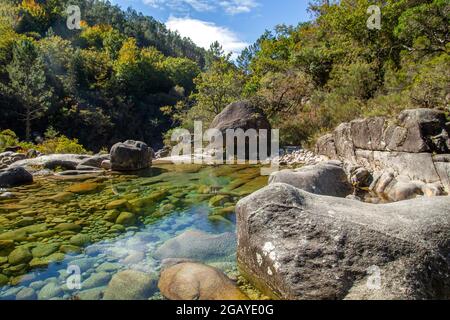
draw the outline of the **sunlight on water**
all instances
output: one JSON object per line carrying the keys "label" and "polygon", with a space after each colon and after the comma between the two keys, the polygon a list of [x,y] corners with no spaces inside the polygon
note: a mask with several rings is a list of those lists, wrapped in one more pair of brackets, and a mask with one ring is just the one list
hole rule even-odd
{"label": "sunlight on water", "polygon": [[[48,178],[39,180],[33,185],[7,190],[14,193],[17,198],[0,201],[0,274],[1,278],[0,299],[101,299],[112,277],[122,270],[135,270],[151,274],[156,280],[164,258],[180,258],[200,261],[218,268],[236,278],[235,205],[239,199],[267,184],[267,177],[260,177],[258,167],[233,166],[211,167],[162,165],[137,176],[122,176],[92,177],[84,181],[55,180]],[[68,266],[78,266],[81,272],[81,289],[74,289],[67,287]],[[148,299],[161,299],[157,287]],[[193,239],[192,229],[201,232],[198,239]],[[220,241],[221,251],[214,248],[215,242]]]}

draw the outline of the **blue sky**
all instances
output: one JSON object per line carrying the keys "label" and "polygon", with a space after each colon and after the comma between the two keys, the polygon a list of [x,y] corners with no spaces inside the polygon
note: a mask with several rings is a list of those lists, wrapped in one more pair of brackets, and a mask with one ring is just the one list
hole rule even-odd
{"label": "blue sky", "polygon": [[310,19],[307,9],[308,0],[282,0],[278,1],[272,0],[110,0],[115,4],[119,5],[124,9],[130,6],[138,11],[151,16],[164,23],[172,30],[176,30],[183,36],[190,37],[198,46],[207,47],[215,40],[219,41],[227,52],[231,52],[235,55],[248,45],[253,43],[266,29],[272,29],[275,25],[283,23],[295,25],[299,23]]}

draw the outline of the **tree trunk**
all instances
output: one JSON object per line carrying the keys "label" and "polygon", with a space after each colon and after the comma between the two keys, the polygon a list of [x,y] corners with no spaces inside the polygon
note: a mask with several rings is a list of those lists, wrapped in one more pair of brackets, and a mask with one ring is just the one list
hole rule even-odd
{"label": "tree trunk", "polygon": [[26,119],[26,141],[30,142],[31,136],[31,117],[29,108],[27,108]]}

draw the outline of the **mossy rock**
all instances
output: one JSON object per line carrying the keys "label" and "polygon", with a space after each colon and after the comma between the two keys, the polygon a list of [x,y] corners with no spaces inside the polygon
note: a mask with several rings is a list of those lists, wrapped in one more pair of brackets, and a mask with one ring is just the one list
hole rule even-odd
{"label": "mossy rock", "polygon": [[78,247],[82,247],[90,243],[91,242],[91,238],[89,235],[85,234],[80,234],[72,236],[69,242],[70,242],[70,244]]}
{"label": "mossy rock", "polygon": [[34,258],[39,258],[48,256],[55,252],[59,250],[60,245],[56,243],[52,243],[50,244],[40,244],[34,248],[31,251]]}
{"label": "mossy rock", "polygon": [[136,217],[133,213],[127,212],[123,212],[117,217],[116,222],[116,224],[124,226],[131,226],[135,224],[136,222]]}
{"label": "mossy rock", "polygon": [[104,189],[105,186],[102,184],[94,182],[84,182],[86,183],[81,183],[73,185],[65,189],[67,190],[64,191],[78,194],[90,194],[97,193]]}
{"label": "mossy rock", "polygon": [[8,261],[8,257],[4,256],[5,257],[0,256],[0,266],[7,263]]}
{"label": "mossy rock", "polygon": [[212,222],[220,222],[228,224],[232,224],[233,223],[229,220],[220,215],[212,215],[208,216],[208,219]]}
{"label": "mossy rock", "polygon": [[0,256],[7,256],[13,251],[15,247],[14,242],[13,240],[0,240]]}
{"label": "mossy rock", "polygon": [[60,262],[64,260],[65,256],[65,254],[60,252],[56,252],[46,257],[38,258],[34,258],[29,262],[29,266],[32,268],[42,268],[46,267],[51,263]]}
{"label": "mossy rock", "polygon": [[26,264],[27,263],[32,260],[33,257],[29,249],[23,246],[19,247],[18,247],[11,252],[8,256],[8,260],[9,264],[14,265]]}
{"label": "mossy rock", "polygon": [[6,276],[2,274],[0,274],[0,287],[3,286],[7,285],[9,281],[9,278]]}
{"label": "mossy rock", "polygon": [[209,200],[209,206],[212,207],[218,207],[222,206],[226,203],[230,201],[231,201],[231,197],[227,195],[216,195]]}
{"label": "mossy rock", "polygon": [[131,209],[131,207],[128,201],[124,199],[118,199],[120,200],[115,200],[107,204],[105,207],[106,210],[113,210],[115,209],[120,210],[124,209],[129,210]]}
{"label": "mossy rock", "polygon": [[75,253],[77,254],[82,252],[80,251],[82,251],[80,247],[73,245],[72,245],[65,244],[60,246],[59,251],[66,254]]}
{"label": "mossy rock", "polygon": [[25,273],[28,268],[28,264],[26,263],[21,263],[23,264],[9,266],[9,267],[4,269],[3,272],[5,275],[10,276],[19,275]]}
{"label": "mossy rock", "polygon": [[66,203],[70,201],[75,198],[75,194],[71,192],[62,192],[48,198],[49,201],[61,204]]}
{"label": "mossy rock", "polygon": [[153,193],[146,197],[137,199],[130,201],[130,203],[132,207],[135,212],[145,207],[151,207],[156,205],[163,199],[170,194],[167,190],[162,190],[160,191],[153,192]]}
{"label": "mossy rock", "polygon": [[123,225],[116,224],[110,227],[110,231],[116,233],[121,233],[127,230],[125,228]]}
{"label": "mossy rock", "polygon": [[235,206],[229,206],[219,209],[217,209],[213,211],[212,215],[225,216],[235,213]]}
{"label": "mossy rock", "polygon": [[176,206],[173,204],[171,202],[160,207],[159,210],[160,214],[164,215],[168,214],[172,212],[176,209]]}
{"label": "mossy rock", "polygon": [[266,176],[261,176],[259,177],[254,179],[250,181],[244,185],[234,190],[236,193],[242,196],[246,196],[268,185],[268,177]]}
{"label": "mossy rock", "polygon": [[55,230],[59,231],[60,232],[70,231],[73,232],[79,232],[82,228],[80,225],[72,223],[61,223],[56,226],[55,225]]}
{"label": "mossy rock", "polygon": [[103,220],[110,222],[115,222],[120,213],[119,211],[115,210],[110,210],[108,211],[107,211],[103,218]]}
{"label": "mossy rock", "polygon": [[33,234],[33,237],[38,238],[49,238],[53,236],[58,232],[54,230],[46,230],[48,231],[38,232]]}
{"label": "mossy rock", "polygon": [[9,212],[16,211],[24,209],[28,209],[28,206],[23,204],[11,203],[10,203],[0,206],[0,212]]}

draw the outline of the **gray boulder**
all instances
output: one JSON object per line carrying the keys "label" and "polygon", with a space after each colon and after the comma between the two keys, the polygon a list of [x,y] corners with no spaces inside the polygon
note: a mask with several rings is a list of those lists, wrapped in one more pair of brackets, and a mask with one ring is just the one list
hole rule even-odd
{"label": "gray boulder", "polygon": [[92,167],[97,168],[101,168],[101,165],[104,160],[108,160],[110,159],[110,155],[108,154],[104,154],[100,155],[96,155],[81,161],[78,165],[77,169],[80,170],[80,168]]}
{"label": "gray boulder", "polygon": [[450,292],[450,197],[422,198],[389,204],[376,205],[345,199],[314,195],[286,184],[273,184],[240,201],[237,206],[238,246],[237,258],[240,269],[247,278],[265,293],[283,299],[450,299]]}
{"label": "gray boulder", "polygon": [[219,258],[226,257],[234,253],[236,248],[236,236],[232,233],[225,233],[217,235],[211,234],[196,230],[189,230],[174,238],[168,240],[156,250],[154,257],[161,260],[170,258],[187,259],[193,259],[202,261],[218,259]]}
{"label": "gray boulder", "polygon": [[152,159],[151,155],[153,151],[143,142],[131,140],[127,140],[126,142],[120,143],[115,144],[111,149],[110,153],[111,169],[115,171],[135,171],[149,168],[151,164]]}
{"label": "gray boulder", "polygon": [[270,130],[271,126],[263,112],[258,108],[254,106],[248,101],[240,101],[228,105],[220,114],[216,116],[211,125],[211,127],[219,130],[224,133],[229,129],[242,129],[245,131],[249,129],[265,129]]}
{"label": "gray boulder", "polygon": [[315,152],[316,154],[323,155],[331,159],[337,159],[338,157],[337,153],[333,134],[326,134],[318,139],[316,143]]}
{"label": "gray boulder", "polygon": [[10,167],[24,167],[30,171],[37,171],[39,167],[44,167],[42,168],[53,170],[57,168],[62,168],[66,170],[75,170],[78,164],[91,156],[86,155],[67,154],[54,154],[41,156],[34,158],[21,160],[11,164]]}
{"label": "gray boulder", "polygon": [[321,195],[344,197],[352,193],[352,186],[348,181],[347,176],[339,161],[330,161],[311,166],[307,166],[294,170],[283,170],[272,174],[269,179],[269,184],[280,183],[285,183],[309,192]]}
{"label": "gray boulder", "polygon": [[14,187],[30,183],[34,182],[33,181],[33,176],[26,170],[22,167],[17,167],[9,169],[8,169],[4,171],[0,172],[0,187]]}

